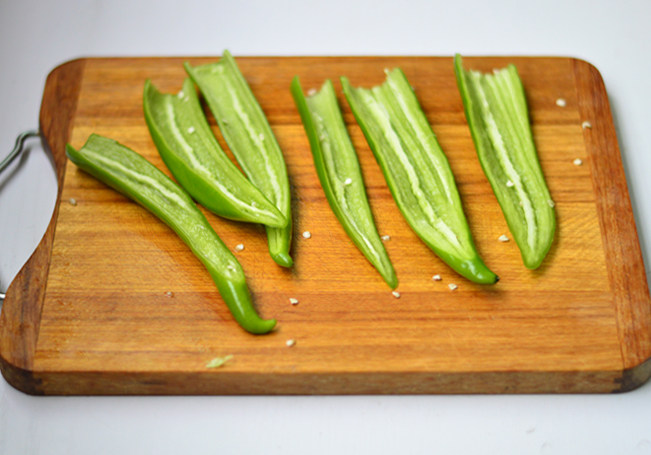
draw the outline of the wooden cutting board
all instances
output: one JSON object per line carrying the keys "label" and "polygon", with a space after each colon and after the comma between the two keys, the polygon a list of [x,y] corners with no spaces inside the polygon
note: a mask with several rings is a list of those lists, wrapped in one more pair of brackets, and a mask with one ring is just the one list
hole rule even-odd
{"label": "wooden cutting board", "polygon": [[[74,60],[55,69],[47,79],[40,118],[41,130],[53,154],[59,183],[58,202],[43,240],[8,290],[0,321],[0,355],[3,376],[15,387],[31,394],[300,394],[610,392],[631,390],[651,376],[651,305],[640,249],[606,92],[599,71],[584,61],[566,58],[466,58],[466,66],[487,71],[514,62],[519,69],[527,92],[537,149],[557,209],[558,231],[551,252],[539,271],[525,269],[515,243],[497,241],[508,230],[495,198],[478,164],[458,93],[450,57],[238,58],[240,66],[264,109],[286,157],[292,189],[295,230],[292,253],[296,263],[291,271],[276,266],[267,253],[263,229],[206,215],[229,248],[242,243],[246,249],[235,253],[244,267],[256,305],[263,316],[278,318],[278,329],[266,336],[253,336],[240,329],[232,319],[209,276],[183,243],[151,214],[68,163],[63,152],[66,141],[79,148],[92,132],[116,138],[166,171],[149,136],[141,108],[143,84],[148,77],[163,91],[178,92],[185,76],[182,63],[202,64],[216,58],[107,58]],[[362,167],[379,233],[392,237],[385,244],[398,274],[400,298],[396,298],[346,236],[328,206],[314,169],[308,143],[288,88],[293,75],[299,75],[306,89],[320,86],[324,79],[347,75],[354,85],[372,86],[384,80],[384,68],[399,66],[405,71],[451,163],[479,251],[501,280],[494,286],[478,286],[454,274],[412,233],[396,208],[379,169],[342,95],[340,100]],[[232,355],[221,368],[206,367],[213,358]]]}

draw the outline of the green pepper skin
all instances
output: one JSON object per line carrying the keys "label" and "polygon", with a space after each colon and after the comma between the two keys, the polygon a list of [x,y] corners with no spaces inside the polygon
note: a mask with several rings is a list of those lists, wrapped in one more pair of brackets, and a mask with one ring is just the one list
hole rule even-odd
{"label": "green pepper skin", "polygon": [[320,91],[305,98],[298,76],[292,80],[291,90],[309,140],[316,170],[323,189],[331,208],[350,238],[369,261],[378,271],[387,284],[393,289],[397,287],[398,281],[393,267],[375,226],[370,206],[367,198],[362,174],[355,150],[348,134],[336,97],[333,85],[330,80],[326,80]]}
{"label": "green pepper skin", "polygon": [[220,216],[239,221],[258,223],[273,227],[281,228],[287,226],[287,220],[237,168],[226,155],[215,138],[204,115],[193,83],[190,79],[186,79],[180,92],[176,95],[160,93],[148,79],[145,84],[143,99],[144,115],[153,140],[165,164],[183,188],[196,200],[212,212]]}
{"label": "green pepper skin", "polygon": [[163,173],[140,155],[111,139],[92,134],[82,148],[76,151],[70,144],[65,149],[70,160],[83,170],[141,205],[167,224],[185,242],[195,255],[206,267],[233,316],[242,328],[254,334],[266,334],[274,328],[276,320],[262,320],[254,309],[241,265],[221,240],[188,194]]}
{"label": "green pepper skin", "polygon": [[483,262],[475,247],[450,166],[403,72],[399,68],[387,73],[386,82],[370,89],[353,88],[346,77],[341,78],[344,93],[375,157],[383,172],[389,188],[402,214],[415,233],[446,263],[459,274],[474,282],[482,284],[493,284],[499,279]]}
{"label": "green pepper skin", "polygon": [[225,51],[221,60],[215,63],[194,67],[185,62],[186,71],[199,88],[207,102],[231,151],[249,179],[275,206],[288,221],[288,225],[283,228],[266,227],[270,254],[275,262],[284,267],[292,267],[293,261],[289,254],[292,233],[291,210],[291,197],[287,172],[283,155],[264,113],[230,53]]}
{"label": "green pepper skin", "polygon": [[538,268],[546,256],[553,241],[556,224],[554,205],[539,162],[532,134],[524,89],[517,70],[514,64],[490,74],[464,70],[461,56],[456,54],[454,64],[455,72],[467,120],[480,163],[498,201],[510,230],[519,248],[525,266],[530,269]]}

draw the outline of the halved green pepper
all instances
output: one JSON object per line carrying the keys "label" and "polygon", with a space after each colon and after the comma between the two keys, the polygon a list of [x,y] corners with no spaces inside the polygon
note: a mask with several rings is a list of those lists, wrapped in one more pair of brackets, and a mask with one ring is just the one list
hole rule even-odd
{"label": "halved green pepper", "polygon": [[294,77],[291,86],[291,90],[303,122],[304,127],[310,143],[317,174],[330,206],[351,239],[392,289],[397,287],[398,281],[393,267],[375,226],[370,206],[367,198],[362,174],[355,150],[346,129],[331,80],[326,80],[319,92],[305,97],[298,78]]}
{"label": "halved green pepper", "polygon": [[189,78],[184,81],[181,91],[176,95],[160,93],[148,79],[145,84],[143,99],[144,116],[155,144],[163,160],[181,186],[196,200],[215,214],[234,220],[264,224],[268,226],[279,228],[287,226],[287,220],[265,196],[244,176],[223,151],[212,132],[201,107],[193,82]]}
{"label": "halved green pepper", "polygon": [[446,263],[459,274],[474,282],[485,284],[495,283],[499,278],[483,263],[475,247],[450,166],[403,72],[399,68],[387,72],[386,82],[370,89],[353,88],[346,77],[341,78],[345,95],[360,126],[383,172],[390,190],[402,214],[415,233]]}
{"label": "halved green pepper", "polygon": [[553,241],[556,222],[554,204],[546,184],[538,158],[531,129],[524,89],[516,67],[512,65],[490,74],[464,70],[461,56],[456,54],[454,66],[467,120],[481,165],[493,189],[514,239],[519,247],[524,264],[531,269],[538,268],[547,254]]}
{"label": "halved green pepper", "polygon": [[185,62],[185,69],[192,79],[197,84],[216,120],[225,139],[236,159],[250,180],[276,207],[288,221],[288,225],[283,228],[266,227],[270,254],[275,262],[282,266],[292,267],[293,261],[289,254],[292,227],[291,218],[291,197],[286,167],[282,153],[264,113],[230,53],[225,51],[221,60],[215,63],[194,67]]}
{"label": "halved green pepper", "polygon": [[220,293],[237,322],[246,330],[252,333],[261,334],[271,331],[277,321],[261,319],[254,309],[241,265],[221,240],[188,194],[158,169],[137,153],[111,139],[93,134],[88,139],[85,145],[79,151],[67,144],[66,152],[71,161],[85,171],[141,205],[160,219],[176,232],[208,270]]}

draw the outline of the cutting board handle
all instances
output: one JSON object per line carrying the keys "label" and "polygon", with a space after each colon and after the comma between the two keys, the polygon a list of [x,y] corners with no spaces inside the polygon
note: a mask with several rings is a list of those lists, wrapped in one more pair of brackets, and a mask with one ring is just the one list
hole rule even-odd
{"label": "cutting board handle", "polygon": [[[0,162],[0,174],[9,166],[14,159],[20,155],[24,149],[24,143],[28,138],[40,136],[38,130],[29,130],[23,132],[18,135],[15,143],[14,147],[7,157]],[[4,301],[5,297],[5,294],[0,286],[0,302]]]}
{"label": "cutting board handle", "polygon": [[[14,387],[27,393],[42,394],[40,381],[33,371],[33,363],[45,291],[45,283],[49,269],[53,239],[60,201],[66,162],[65,145],[69,140],[86,63],[86,59],[77,59],[62,64],[51,71],[47,78],[40,113],[39,128],[44,148],[52,153],[57,180],[57,194],[54,211],[44,235],[32,255],[13,280],[6,293],[0,315],[0,370],[7,381]],[[40,134],[33,131],[24,138],[31,137],[31,133]]]}

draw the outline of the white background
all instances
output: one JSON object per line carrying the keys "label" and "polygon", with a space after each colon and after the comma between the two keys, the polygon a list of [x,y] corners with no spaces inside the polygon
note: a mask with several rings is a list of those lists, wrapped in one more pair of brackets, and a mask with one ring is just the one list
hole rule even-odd
{"label": "white background", "polygon": [[[47,73],[60,63],[81,56],[219,55],[226,47],[236,55],[451,55],[456,52],[468,55],[560,55],[584,58],[600,69],[610,97],[646,264],[651,257],[651,133],[650,87],[651,63],[651,4],[648,0],[462,1],[254,1],[72,1],[0,0],[0,160],[9,153],[17,132],[36,127],[42,92]],[[31,397],[18,392],[0,379],[0,454],[137,454],[352,453],[612,454],[651,453],[651,384],[623,395],[265,397]],[[29,152],[0,176],[0,290],[4,291],[40,240],[50,218],[57,188],[50,160],[35,141]]]}

